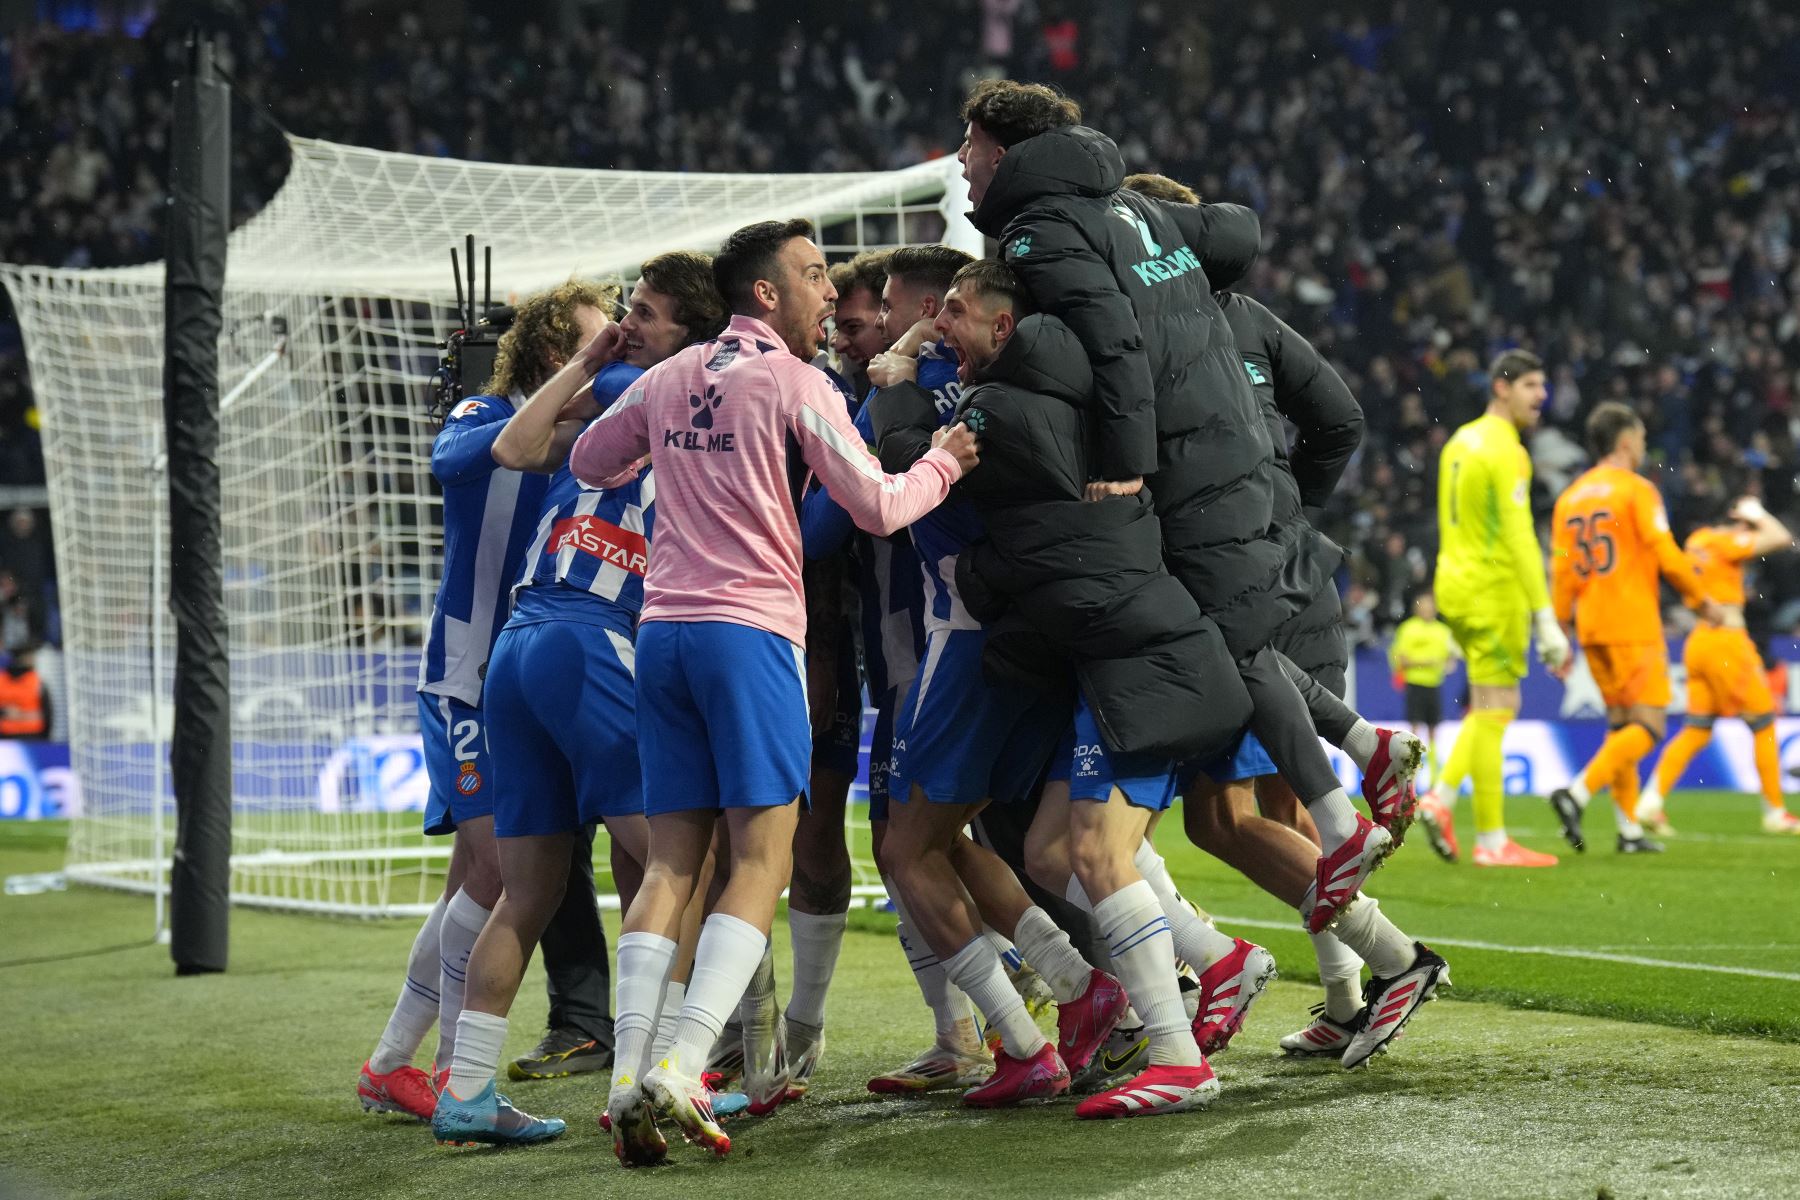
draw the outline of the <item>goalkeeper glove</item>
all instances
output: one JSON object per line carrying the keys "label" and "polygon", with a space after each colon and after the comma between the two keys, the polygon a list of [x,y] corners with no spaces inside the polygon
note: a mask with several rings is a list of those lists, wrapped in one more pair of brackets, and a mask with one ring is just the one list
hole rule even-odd
{"label": "goalkeeper glove", "polygon": [[1532,613],[1533,635],[1540,661],[1552,672],[1560,670],[1571,659],[1571,648],[1567,637],[1551,608],[1543,608]]}

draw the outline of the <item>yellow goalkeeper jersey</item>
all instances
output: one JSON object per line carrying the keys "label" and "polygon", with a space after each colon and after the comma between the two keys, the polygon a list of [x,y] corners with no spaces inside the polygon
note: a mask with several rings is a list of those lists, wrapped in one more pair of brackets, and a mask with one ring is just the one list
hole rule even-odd
{"label": "yellow goalkeeper jersey", "polygon": [[1454,611],[1509,609],[1537,610],[1550,605],[1545,568],[1530,511],[1531,462],[1514,425],[1500,416],[1485,415],[1461,427],[1446,444],[1440,460],[1438,509],[1440,545],[1434,588],[1441,608]]}

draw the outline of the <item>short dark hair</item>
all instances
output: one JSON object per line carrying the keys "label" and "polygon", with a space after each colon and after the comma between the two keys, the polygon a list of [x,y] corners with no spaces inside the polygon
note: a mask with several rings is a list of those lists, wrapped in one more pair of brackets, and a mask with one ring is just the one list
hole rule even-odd
{"label": "short dark hair", "polygon": [[1016,273],[999,259],[981,259],[969,262],[957,271],[947,287],[961,290],[965,295],[974,294],[986,299],[1000,299],[1005,301],[1019,319],[1035,311],[1029,293]]}
{"label": "short dark hair", "polygon": [[1622,434],[1643,424],[1642,420],[1632,408],[1618,401],[1606,401],[1597,405],[1586,420],[1585,438],[1589,451],[1595,459],[1603,458],[1615,449]]}
{"label": "short dark hair", "polygon": [[715,282],[711,257],[702,253],[677,250],[658,255],[644,262],[640,267],[639,278],[652,289],[670,297],[673,302],[673,319],[685,328],[687,345],[711,340],[724,329],[729,316],[726,304]]}
{"label": "short dark hair", "polygon": [[1515,348],[1501,352],[1492,362],[1489,369],[1490,387],[1493,383],[1504,382],[1511,383],[1530,373],[1544,371],[1544,361],[1532,352],[1523,349]]}
{"label": "short dark hair", "polygon": [[1200,197],[1193,189],[1165,175],[1150,173],[1129,174],[1123,181],[1122,187],[1155,200],[1174,203],[1195,204],[1200,203]]}
{"label": "short dark hair", "polygon": [[861,252],[849,260],[832,265],[828,271],[828,277],[840,300],[860,290],[868,290],[878,303],[886,278],[891,273],[888,266],[893,250],[874,250]]}
{"label": "short dark hair", "polygon": [[787,243],[796,238],[813,237],[813,226],[804,217],[787,220],[759,222],[739,229],[728,236],[711,263],[714,279],[720,293],[734,311],[743,311],[753,306],[755,282],[772,278],[776,258]]}
{"label": "short dark hair", "polygon": [[924,287],[940,296],[948,290],[954,278],[961,269],[976,261],[969,253],[944,244],[921,244],[900,247],[892,252],[887,264],[887,274],[912,286]]}
{"label": "short dark hair", "polygon": [[987,79],[975,84],[961,110],[962,120],[978,125],[1001,146],[1007,148],[1046,131],[1079,123],[1082,114],[1079,104],[1054,88],[1042,84],[1024,83],[1008,79]]}

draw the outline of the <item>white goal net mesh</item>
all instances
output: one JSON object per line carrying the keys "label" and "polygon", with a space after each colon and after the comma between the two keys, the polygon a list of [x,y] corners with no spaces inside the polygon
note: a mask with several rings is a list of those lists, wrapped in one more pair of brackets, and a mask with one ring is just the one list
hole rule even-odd
{"label": "white goal net mesh", "polygon": [[[417,810],[425,794],[413,689],[440,558],[439,500],[429,473],[428,380],[456,318],[448,249],[471,233],[492,250],[496,302],[577,276],[630,282],[638,262],[670,248],[714,249],[730,230],[759,219],[811,217],[833,260],[866,248],[946,239],[979,251],[953,160],[884,173],[762,176],[550,169],[426,158],[292,138],[293,170],[274,200],[230,238],[220,370],[226,593],[230,629],[234,782],[233,898],[240,903],[364,915],[421,912],[434,898],[446,842],[422,838]],[[166,481],[162,475],[162,264],[110,270],[0,266],[21,322],[43,429],[63,613],[72,765],[81,790],[67,860],[71,879],[151,892],[162,888],[174,822],[166,769],[174,634],[167,612]],[[875,883],[866,853],[858,856],[858,883]]]}

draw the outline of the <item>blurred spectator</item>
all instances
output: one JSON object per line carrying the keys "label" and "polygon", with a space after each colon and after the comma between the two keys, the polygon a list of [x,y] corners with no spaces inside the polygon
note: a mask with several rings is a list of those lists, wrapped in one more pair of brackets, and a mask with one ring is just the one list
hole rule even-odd
{"label": "blurred spectator", "polygon": [[44,633],[44,614],[46,585],[50,577],[50,548],[34,510],[21,507],[11,511],[0,534],[0,565],[11,575],[29,615],[32,640],[41,640]]}

